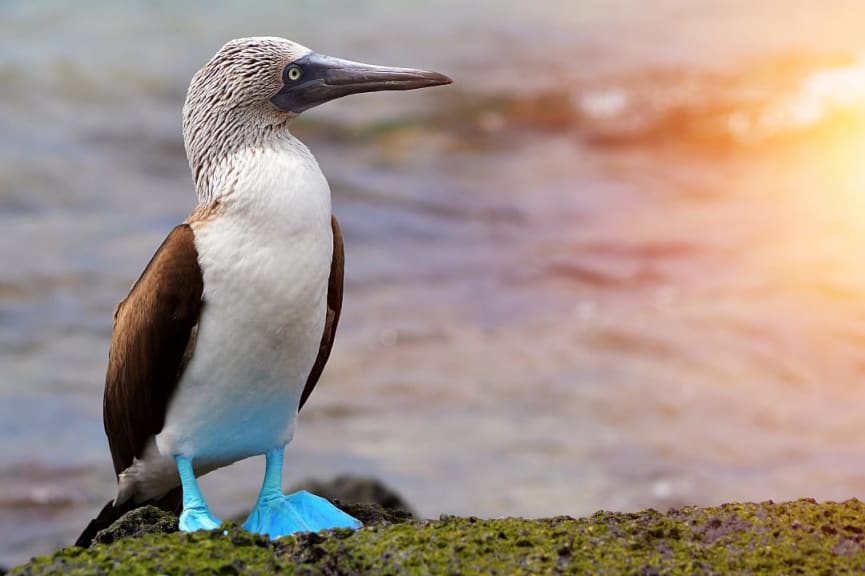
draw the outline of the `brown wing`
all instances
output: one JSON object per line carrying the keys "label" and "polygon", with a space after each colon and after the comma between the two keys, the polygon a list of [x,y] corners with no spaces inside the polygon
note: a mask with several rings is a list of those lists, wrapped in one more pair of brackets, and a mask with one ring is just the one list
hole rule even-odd
{"label": "brown wing", "polygon": [[341,309],[343,296],[344,254],[343,240],[338,222],[332,215],[333,245],[333,255],[329,279],[327,298],[327,313],[325,326],[320,345],[319,353],[301,396],[299,408],[302,408],[315,387],[319,379],[330,354],[334,340]]}
{"label": "brown wing", "polygon": [[116,308],[104,394],[104,422],[116,474],[120,473],[141,456],[151,437],[159,433],[163,426],[167,406],[188,359],[202,307],[203,282],[194,242],[194,233],[187,224],[175,227],[160,247],[128,295]]}

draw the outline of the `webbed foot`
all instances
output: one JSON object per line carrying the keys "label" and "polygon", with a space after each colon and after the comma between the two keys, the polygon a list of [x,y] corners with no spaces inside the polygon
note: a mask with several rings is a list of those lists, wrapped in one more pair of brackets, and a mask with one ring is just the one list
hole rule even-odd
{"label": "webbed foot", "polygon": [[180,516],[179,523],[179,530],[185,532],[193,532],[199,530],[211,530],[220,526],[221,521],[214,516],[206,506],[204,507],[184,508]]}
{"label": "webbed foot", "polygon": [[299,491],[289,495],[279,494],[260,499],[243,526],[247,531],[267,535],[271,538],[276,538],[297,532],[316,532],[321,530],[337,528],[348,528],[357,529],[362,527],[362,523],[339,509],[325,499],[305,491]]}
{"label": "webbed foot", "polygon": [[218,527],[222,523],[211,512],[200,490],[195,477],[191,458],[177,455],[175,458],[182,487],[183,497],[183,508],[179,521],[179,530],[185,532],[193,532],[199,530],[211,530]]}

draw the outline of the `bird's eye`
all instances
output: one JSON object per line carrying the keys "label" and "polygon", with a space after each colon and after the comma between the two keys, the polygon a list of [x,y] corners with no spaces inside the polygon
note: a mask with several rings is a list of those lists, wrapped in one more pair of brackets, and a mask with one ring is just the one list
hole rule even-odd
{"label": "bird's eye", "polygon": [[286,76],[291,81],[296,81],[301,77],[302,73],[300,66],[292,66],[288,68]]}

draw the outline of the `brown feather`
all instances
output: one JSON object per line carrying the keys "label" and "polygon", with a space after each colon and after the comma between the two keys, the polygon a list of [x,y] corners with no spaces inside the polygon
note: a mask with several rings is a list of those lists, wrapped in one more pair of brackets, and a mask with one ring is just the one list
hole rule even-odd
{"label": "brown feather", "polygon": [[[194,233],[190,222],[174,228],[160,247],[126,298],[116,308],[104,397],[104,422],[116,473],[119,474],[141,456],[153,437],[161,431],[169,401],[194,349],[199,319],[203,306],[203,282],[194,242]],[[326,321],[317,358],[302,393],[300,407],[304,405],[317,383],[331,352],[342,305],[344,268],[343,240],[337,220],[332,216],[333,254],[328,286]],[[127,511],[147,503],[130,500],[117,506],[109,501],[97,517],[85,528],[75,545],[88,547],[98,531],[107,527]],[[151,504],[179,513],[181,492],[179,486]]]}
{"label": "brown feather", "polygon": [[[202,307],[203,280],[194,243],[194,232],[187,223],[177,227],[169,234],[132,288],[128,296],[114,310],[114,325],[104,392],[103,417],[115,470],[118,475],[141,456],[153,437],[162,430],[168,404],[194,348],[198,323]],[[176,513],[180,511],[182,492],[179,486],[152,502],[137,502],[132,499],[116,505],[110,500],[96,518],[91,521],[76,541],[77,546],[89,547],[99,530],[106,528],[128,511],[144,504],[151,504]]]}
{"label": "brown feather", "polygon": [[333,245],[333,255],[328,285],[326,321],[318,355],[301,396],[299,410],[302,408],[315,387],[319,379],[330,354],[333,344],[342,306],[343,294],[344,266],[344,251],[343,240],[338,222],[332,215]]}
{"label": "brown feather", "polygon": [[112,455],[115,471],[118,475],[142,455],[152,438],[162,430],[168,404],[189,358],[202,307],[203,280],[194,243],[194,233],[188,224],[175,227],[160,247],[126,298],[116,309],[104,394],[104,424]]}

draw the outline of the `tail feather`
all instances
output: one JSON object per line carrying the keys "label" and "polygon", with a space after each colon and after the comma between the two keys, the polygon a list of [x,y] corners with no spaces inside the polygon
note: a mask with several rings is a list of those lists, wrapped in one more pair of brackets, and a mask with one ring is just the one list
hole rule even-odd
{"label": "tail feather", "polygon": [[114,522],[133,509],[148,505],[156,506],[163,510],[179,514],[181,510],[182,493],[179,487],[172,490],[158,500],[134,503],[130,500],[116,506],[113,500],[108,502],[94,519],[90,521],[76,541],[75,546],[87,548],[91,545],[98,532],[111,526]]}
{"label": "tail feather", "polygon": [[123,505],[115,507],[112,499],[105,505],[97,516],[97,517],[90,521],[87,526],[75,542],[75,546],[84,547],[89,547],[98,532],[108,527],[112,524],[124,514],[131,509]]}

